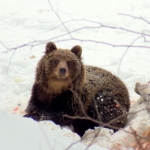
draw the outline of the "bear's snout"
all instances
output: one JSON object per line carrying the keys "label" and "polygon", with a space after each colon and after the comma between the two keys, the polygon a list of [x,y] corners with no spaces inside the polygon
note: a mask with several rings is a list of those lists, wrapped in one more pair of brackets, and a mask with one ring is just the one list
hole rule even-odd
{"label": "bear's snout", "polygon": [[64,75],[66,72],[66,68],[61,68],[60,67],[59,72],[60,75]]}

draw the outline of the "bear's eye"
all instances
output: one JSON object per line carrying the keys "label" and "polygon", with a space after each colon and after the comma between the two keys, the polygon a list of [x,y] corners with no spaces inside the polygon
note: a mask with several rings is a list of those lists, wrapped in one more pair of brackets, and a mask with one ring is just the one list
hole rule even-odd
{"label": "bear's eye", "polygon": [[58,64],[58,60],[54,60],[54,64]]}
{"label": "bear's eye", "polygon": [[67,62],[68,66],[71,66],[72,64],[73,63],[69,61]]}

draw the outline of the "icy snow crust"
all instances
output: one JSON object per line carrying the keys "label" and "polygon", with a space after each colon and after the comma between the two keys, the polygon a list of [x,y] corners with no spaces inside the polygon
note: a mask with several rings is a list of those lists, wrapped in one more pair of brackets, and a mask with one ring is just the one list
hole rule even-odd
{"label": "icy snow crust", "polygon": [[[147,83],[150,79],[150,50],[147,48],[138,48],[116,47],[110,46],[106,43],[117,45],[129,45],[150,46],[149,42],[150,40],[146,35],[146,43],[140,34],[135,34],[121,30],[101,27],[103,26],[120,27],[146,34],[150,34],[150,23],[142,20],[120,14],[126,14],[138,17],[142,17],[150,21],[150,4],[149,0],[112,0],[87,0],[57,0],[48,2],[47,0],[12,0],[0,1],[0,93],[0,128],[0,149],[5,150],[30,150],[28,149],[36,150],[38,149],[43,150],[54,149],[59,150],[66,149],[70,144],[80,140],[76,134],[65,128],[62,129],[51,121],[47,121],[38,123],[30,119],[22,117],[30,96],[31,89],[34,82],[35,70],[37,63],[42,56],[45,49],[45,42],[52,41],[56,43],[57,47],[66,48],[70,49],[77,44],[81,45],[83,49],[82,57],[85,64],[98,66],[106,69],[119,76],[125,83],[129,90],[131,102],[131,112],[133,112],[145,109],[145,103],[138,102],[139,96],[134,91],[135,82]],[[89,149],[93,150],[97,149],[104,150],[107,148],[115,150],[130,149],[136,144],[135,138],[131,135],[121,130],[114,134],[111,130],[102,128],[95,142]],[[124,129],[130,131],[131,127],[140,134],[147,128],[150,127],[150,119],[146,109],[137,114],[129,116],[129,125]],[[93,134],[89,134],[82,142],[78,142],[69,149],[85,149],[88,144],[92,141]],[[94,132],[98,130],[97,128]]]}

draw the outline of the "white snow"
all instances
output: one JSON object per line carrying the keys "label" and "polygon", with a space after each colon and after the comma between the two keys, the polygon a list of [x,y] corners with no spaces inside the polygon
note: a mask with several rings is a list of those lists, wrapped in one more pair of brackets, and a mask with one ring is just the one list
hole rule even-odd
{"label": "white snow", "polygon": [[[55,129],[53,129],[45,125],[44,127],[41,123],[36,123],[36,122],[30,119],[22,118],[22,117],[9,114],[1,110],[0,113],[0,120],[1,118],[0,125],[1,128],[0,133],[0,139],[1,143],[0,145],[2,150],[10,150],[8,149],[15,150],[42,150],[49,150],[53,149],[60,150],[68,148],[73,141],[73,137],[67,138],[66,136],[70,137],[69,136],[69,134],[65,136],[63,134],[58,131],[61,129],[57,129],[60,127],[55,127]],[[84,145],[79,143],[75,144],[70,148],[73,150],[80,149],[84,149],[87,147]],[[99,148],[97,145],[93,145],[89,148],[92,150]],[[51,122],[50,121],[49,126],[56,126]],[[67,128],[65,132],[65,130],[63,130],[64,134],[67,130]],[[101,148],[102,150],[106,150],[105,148]]]}
{"label": "white snow", "polygon": [[[83,51],[82,57],[85,64],[98,66],[106,69],[117,75],[124,81],[128,88],[132,105],[130,111],[134,112],[145,108],[145,103],[138,103],[139,96],[134,91],[135,82],[147,83],[150,79],[150,14],[150,4],[149,0],[112,0],[63,0],[57,0],[53,1],[43,0],[12,0],[1,1],[0,2],[0,110],[0,146],[2,150],[30,150],[41,150],[54,149],[58,150],[65,149],[71,144],[79,140],[78,134],[72,133],[69,129],[61,128],[50,121],[47,121],[38,123],[30,119],[23,118],[24,112],[30,97],[30,92],[34,82],[35,70],[37,63],[42,56],[45,49],[46,42],[51,41],[55,42],[58,47],[71,49],[76,44],[82,45]],[[111,130],[102,128],[95,142],[89,149],[98,149],[102,150],[106,148],[118,150],[133,148],[136,143],[134,136],[121,130],[113,134]],[[149,115],[146,110],[143,110],[133,116],[129,115],[129,123],[125,129],[127,131],[131,130],[130,126],[141,135],[143,131],[150,127]],[[82,141],[75,144],[70,149],[84,149],[92,140],[93,133]],[[136,47],[126,47],[121,45],[138,46]]]}

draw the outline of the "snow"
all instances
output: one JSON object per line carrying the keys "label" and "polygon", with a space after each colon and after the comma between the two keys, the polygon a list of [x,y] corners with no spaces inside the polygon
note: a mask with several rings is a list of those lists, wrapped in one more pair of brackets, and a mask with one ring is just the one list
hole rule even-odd
{"label": "snow", "polygon": [[[20,150],[18,149],[25,150],[30,150],[28,149],[37,150],[49,150],[53,149],[60,150],[65,149],[69,147],[70,143],[72,143],[72,138],[68,138],[64,136],[55,129],[56,130],[55,132],[51,129],[50,131],[49,127],[45,126],[44,126],[40,123],[36,123],[36,122],[30,119],[23,118],[19,116],[15,116],[11,114],[6,113],[6,112],[1,110],[0,113],[1,122],[0,123],[1,128],[0,133],[0,137],[1,145],[0,145],[2,150],[9,150],[7,149],[16,150]],[[85,149],[86,147],[85,145],[78,143],[71,147],[72,150],[81,149]],[[92,150],[93,150],[100,147],[94,145],[89,148]],[[105,148],[101,148],[102,150],[106,150]],[[54,123],[51,123],[51,127],[53,124]],[[58,138],[59,136],[59,140]]]}
{"label": "snow", "polygon": [[[129,123],[124,130],[131,131],[131,126],[140,135],[150,126],[149,115],[145,107],[145,103],[138,102],[139,96],[134,91],[135,82],[147,83],[150,79],[150,59],[149,54],[150,42],[150,5],[149,0],[121,0],[104,0],[87,0],[62,0],[64,1],[57,0],[53,1],[43,0],[12,0],[1,1],[0,2],[0,93],[0,124],[1,128],[0,133],[0,147],[4,150],[10,149],[15,150],[21,149],[25,150],[32,149],[32,150],[43,149],[66,149],[70,144],[80,140],[76,134],[65,128],[62,129],[50,121],[46,121],[38,123],[30,119],[21,117],[26,113],[24,111],[30,97],[30,92],[34,82],[35,70],[37,63],[42,56],[45,49],[46,42],[51,41],[55,42],[58,47],[71,49],[76,44],[82,45],[83,51],[83,63],[98,66],[106,69],[117,75],[124,81],[128,88],[132,105],[130,112],[134,112],[144,109],[144,110],[129,116]],[[95,142],[89,149],[98,149],[102,150],[106,148],[117,150],[133,148],[136,143],[134,136],[121,130],[113,134],[111,130],[102,128]],[[92,141],[93,133],[82,141],[75,144],[69,149],[85,149],[88,144]],[[122,45],[138,46],[136,47],[126,47]],[[135,33],[127,31],[134,31]]]}

